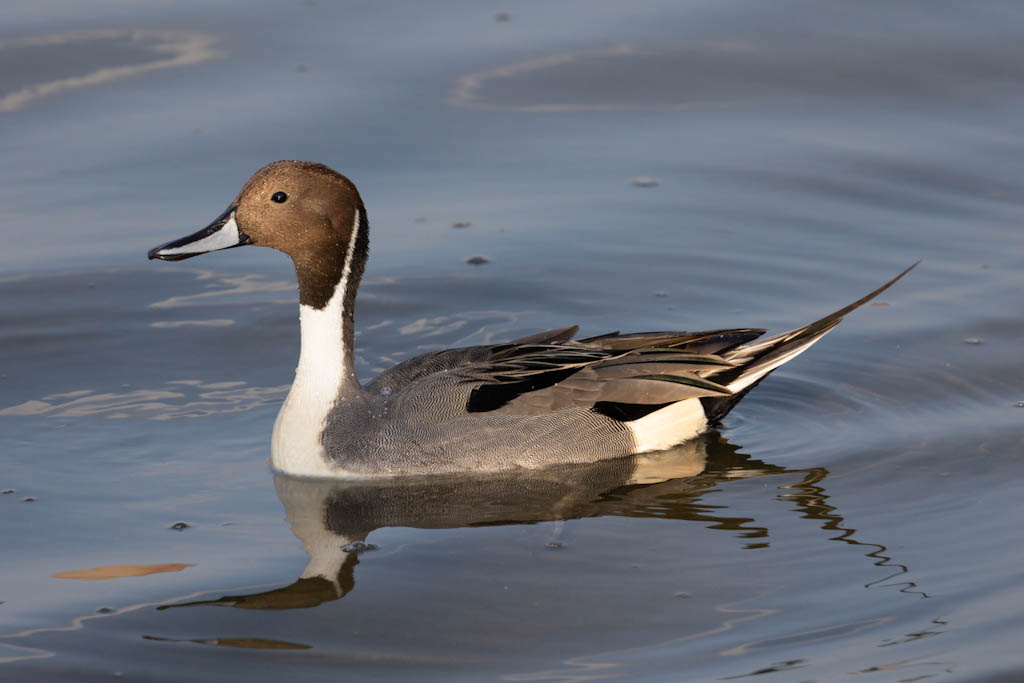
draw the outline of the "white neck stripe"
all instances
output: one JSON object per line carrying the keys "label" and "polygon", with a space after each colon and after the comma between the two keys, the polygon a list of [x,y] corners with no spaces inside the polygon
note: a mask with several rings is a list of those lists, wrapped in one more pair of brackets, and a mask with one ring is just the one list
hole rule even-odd
{"label": "white neck stripe", "polygon": [[355,248],[359,235],[359,231],[361,226],[360,211],[356,206],[352,232],[347,249],[340,282],[336,285],[335,296],[340,292],[342,297],[342,307],[344,304],[344,298],[352,268]]}
{"label": "white neck stripe", "polygon": [[272,462],[275,469],[291,474],[311,476],[338,476],[328,466],[321,438],[328,416],[339,398],[350,371],[349,355],[353,350],[344,347],[345,306],[347,289],[352,270],[356,244],[361,226],[360,213],[357,209],[341,277],[326,305],[322,309],[300,304],[301,351],[295,379],[275,424],[272,442]]}

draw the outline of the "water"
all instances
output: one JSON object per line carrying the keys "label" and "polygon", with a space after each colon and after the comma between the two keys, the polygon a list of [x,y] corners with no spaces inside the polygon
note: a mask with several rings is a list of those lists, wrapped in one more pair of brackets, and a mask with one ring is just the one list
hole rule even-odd
{"label": "water", "polygon": [[[0,208],[0,491],[0,632],[0,679],[277,680],[299,674],[316,678],[573,681],[604,679],[817,681],[1014,680],[1022,676],[1024,573],[1019,538],[1024,371],[1020,362],[1024,197],[1023,10],[1015,3],[664,2],[378,3],[77,3],[56,0],[9,8],[0,32],[0,83],[4,201]],[[323,160],[354,178],[370,210],[372,253],[357,312],[359,371],[363,378],[418,351],[504,339],[576,322],[585,334],[621,330],[798,326],[859,297],[920,257],[919,269],[749,395],[719,431],[659,458],[505,478],[413,480],[382,486],[333,487],[274,478],[266,466],[272,422],[291,379],[298,348],[293,275],[283,255],[241,248],[176,264],[144,262],[147,248],[196,230],[221,212],[251,171],[278,157]]]}

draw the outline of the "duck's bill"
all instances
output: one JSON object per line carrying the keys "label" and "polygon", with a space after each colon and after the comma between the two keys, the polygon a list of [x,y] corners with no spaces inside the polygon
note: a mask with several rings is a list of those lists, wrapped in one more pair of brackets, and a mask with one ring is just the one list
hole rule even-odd
{"label": "duck's bill", "polygon": [[235,217],[235,207],[230,207],[209,225],[196,233],[164,244],[149,251],[148,258],[169,261],[176,261],[192,257],[203,253],[251,244],[250,238],[238,228]]}

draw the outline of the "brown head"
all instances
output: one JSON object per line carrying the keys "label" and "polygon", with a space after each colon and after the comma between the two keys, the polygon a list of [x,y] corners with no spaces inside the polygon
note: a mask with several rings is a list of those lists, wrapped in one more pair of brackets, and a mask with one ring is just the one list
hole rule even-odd
{"label": "brown head", "polygon": [[148,253],[150,259],[180,260],[207,252],[249,244],[274,248],[289,255],[294,263],[299,283],[300,303],[318,309],[325,306],[343,278],[353,298],[364,267],[368,249],[368,228],[364,206],[354,184],[342,175],[322,164],[299,161],[278,161],[267,165],[253,175],[224,213],[203,230],[155,248]]}

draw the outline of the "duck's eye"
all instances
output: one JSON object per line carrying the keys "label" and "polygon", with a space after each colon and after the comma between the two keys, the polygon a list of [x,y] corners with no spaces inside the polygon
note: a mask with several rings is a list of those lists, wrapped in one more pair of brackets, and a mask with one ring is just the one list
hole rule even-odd
{"label": "duck's eye", "polygon": [[271,201],[278,203],[283,203],[287,201],[288,195],[283,192],[279,191],[272,194]]}

